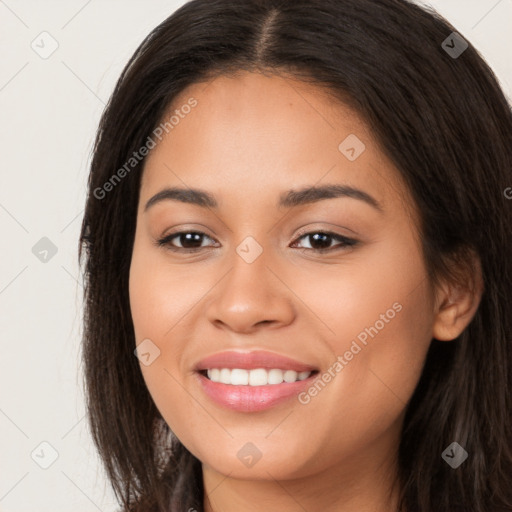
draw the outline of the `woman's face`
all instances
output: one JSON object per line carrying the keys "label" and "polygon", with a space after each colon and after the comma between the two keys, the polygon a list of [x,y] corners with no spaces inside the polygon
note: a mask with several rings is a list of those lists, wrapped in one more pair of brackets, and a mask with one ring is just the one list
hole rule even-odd
{"label": "woman's face", "polygon": [[[377,145],[366,125],[347,107],[328,98],[318,88],[287,78],[244,73],[235,78],[222,77],[187,88],[172,105],[175,117],[163,131],[163,138],[148,155],[142,180],[130,277],[131,310],[143,376],[155,403],[173,432],[209,471],[244,479],[294,479],[330,470],[352,474],[394,461],[404,410],[417,384],[432,335],[434,302],[420,250],[414,211],[396,170]],[[210,199],[192,194],[193,189],[209,195]],[[174,187],[182,193],[160,193]],[[167,245],[157,245],[165,236]],[[218,354],[218,360],[203,361]]]}

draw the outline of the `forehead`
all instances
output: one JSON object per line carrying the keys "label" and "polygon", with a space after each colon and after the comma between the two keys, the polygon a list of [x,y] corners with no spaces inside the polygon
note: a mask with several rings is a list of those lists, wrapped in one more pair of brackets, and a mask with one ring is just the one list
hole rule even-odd
{"label": "forehead", "polygon": [[[175,122],[168,129],[147,158],[142,183],[142,195],[157,192],[158,187],[173,185],[202,187],[221,197],[235,190],[240,198],[252,201],[258,196],[272,195],[272,202],[281,190],[328,182],[363,187],[383,204],[388,205],[408,197],[398,172],[380,149],[369,128],[352,108],[335,99],[322,88],[290,77],[243,72],[233,76],[220,76],[206,82],[196,83],[188,87],[175,98],[163,121],[174,115]],[[195,103],[193,109],[186,106]]]}

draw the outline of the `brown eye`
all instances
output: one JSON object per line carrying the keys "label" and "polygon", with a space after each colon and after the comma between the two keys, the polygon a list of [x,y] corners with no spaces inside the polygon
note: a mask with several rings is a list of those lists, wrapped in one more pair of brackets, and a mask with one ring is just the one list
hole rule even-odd
{"label": "brown eye", "polygon": [[202,243],[206,238],[212,239],[202,232],[192,231],[188,232],[184,231],[171,234],[157,241],[158,246],[164,246],[172,250],[177,251],[191,252],[205,247]]}
{"label": "brown eye", "polygon": [[[312,250],[318,252],[324,252],[341,249],[345,247],[357,245],[357,241],[335,233],[319,231],[320,232],[313,232],[302,234],[297,240],[307,239],[310,247],[303,247],[307,250]],[[335,246],[330,245],[336,240],[340,243]],[[294,242],[295,245],[298,242]]]}

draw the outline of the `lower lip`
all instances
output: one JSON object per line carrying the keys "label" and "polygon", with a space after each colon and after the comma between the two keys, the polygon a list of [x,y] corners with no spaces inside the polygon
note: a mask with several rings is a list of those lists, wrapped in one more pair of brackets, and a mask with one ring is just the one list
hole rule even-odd
{"label": "lower lip", "polygon": [[196,373],[199,379],[203,389],[207,396],[220,405],[235,411],[244,412],[255,412],[265,410],[282,403],[295,397],[306,388],[310,386],[318,373],[314,373],[304,380],[291,383],[285,383],[259,386],[241,385],[233,385],[213,382],[201,373]]}

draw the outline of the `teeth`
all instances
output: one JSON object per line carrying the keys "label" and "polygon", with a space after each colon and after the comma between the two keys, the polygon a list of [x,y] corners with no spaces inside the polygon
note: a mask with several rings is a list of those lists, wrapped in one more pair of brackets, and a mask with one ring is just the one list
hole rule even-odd
{"label": "teeth", "polygon": [[233,385],[247,385],[249,382],[249,374],[246,370],[240,369],[232,369],[231,372],[231,378],[229,383]]}
{"label": "teeth", "polygon": [[226,384],[230,384],[231,382],[231,370],[229,369],[221,369],[220,372],[219,382]]}
{"label": "teeth", "polygon": [[283,382],[283,371],[278,369],[273,369],[268,371],[268,384],[279,384]]}
{"label": "teeth", "polygon": [[[248,376],[248,382],[244,383],[253,386],[259,386],[268,384],[268,372],[264,369],[255,369],[250,371],[246,370],[238,370],[245,372]],[[235,382],[232,376],[232,383],[235,384]],[[237,370],[232,370],[232,374],[236,372]]]}
{"label": "teeth", "polygon": [[225,368],[219,369],[207,369],[207,376],[213,382],[219,382],[224,384],[257,386],[281,384],[282,382],[291,383],[308,378],[312,373],[308,371],[300,372],[289,370],[274,369],[268,370],[262,368],[250,370],[240,369],[229,369]]}
{"label": "teeth", "polygon": [[289,383],[294,382],[297,380],[298,373],[295,371],[291,370],[287,370],[284,374],[283,379],[284,377],[284,381]]}

